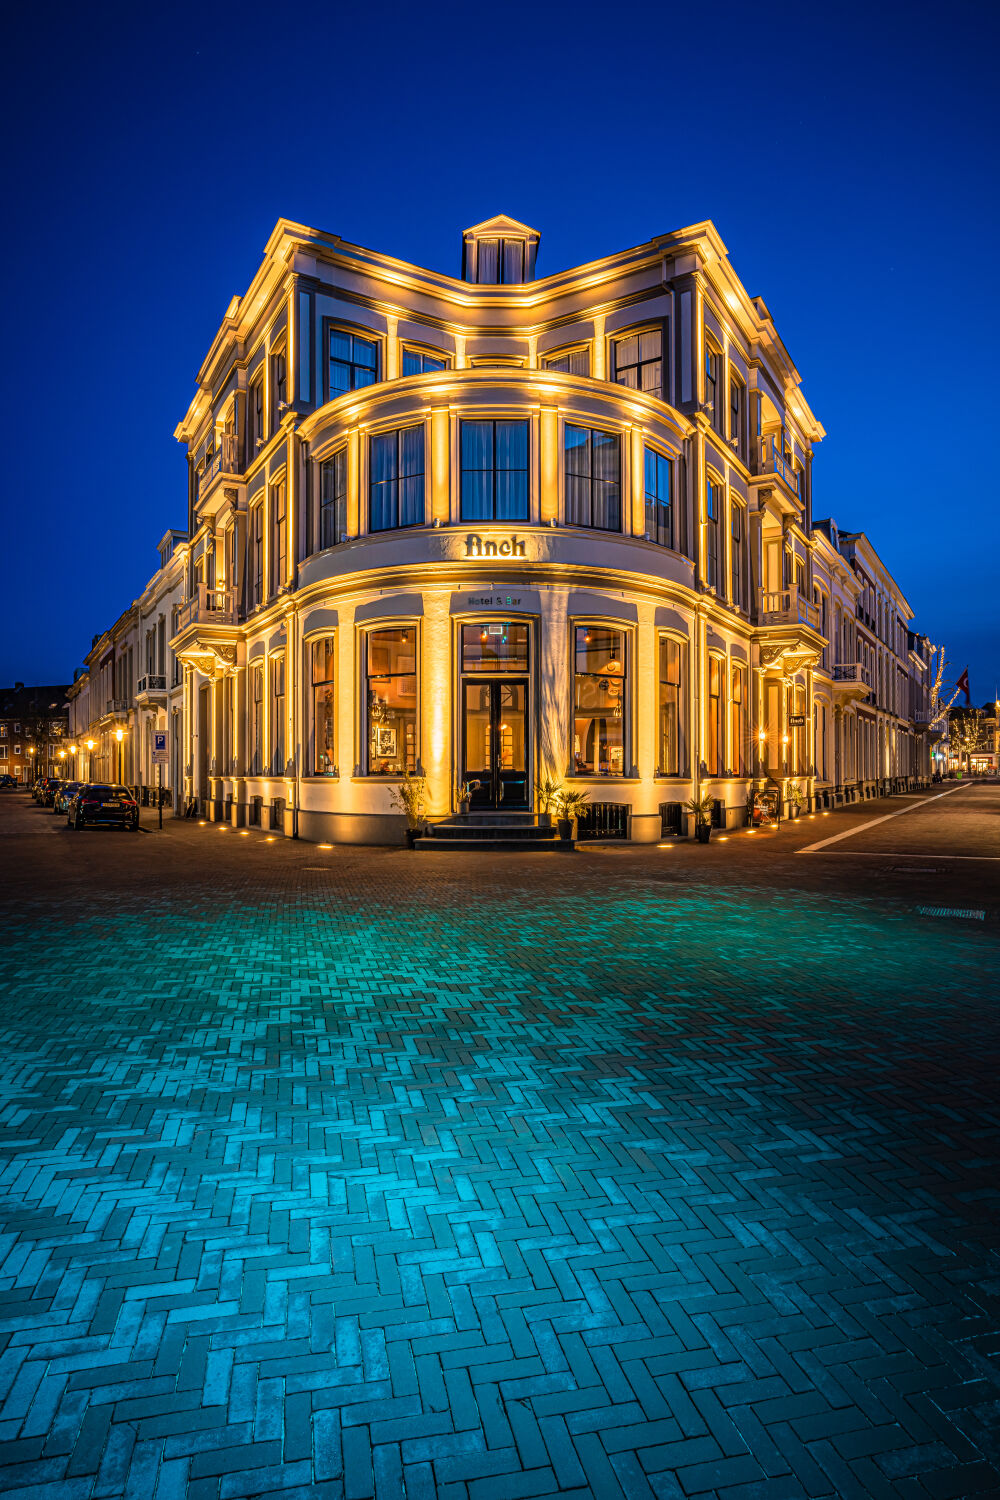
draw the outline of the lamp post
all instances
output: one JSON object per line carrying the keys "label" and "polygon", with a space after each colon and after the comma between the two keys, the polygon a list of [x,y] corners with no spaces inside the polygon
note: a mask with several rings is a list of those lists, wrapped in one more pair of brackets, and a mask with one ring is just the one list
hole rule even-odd
{"label": "lamp post", "polygon": [[118,784],[122,785],[122,744],[124,736],[124,730],[119,726],[115,731],[115,737],[118,743]]}
{"label": "lamp post", "polygon": [[27,753],[30,758],[29,763],[28,786],[33,785],[35,778],[34,773],[35,765],[34,758],[36,751],[35,745],[27,745]]}
{"label": "lamp post", "polygon": [[78,746],[74,743],[70,745],[70,753],[73,758],[73,779],[75,779],[77,771],[76,763],[76,759],[78,752]]}
{"label": "lamp post", "polygon": [[93,750],[96,742],[91,738],[87,739],[86,744],[89,752],[88,759],[88,781],[93,782],[92,769]]}

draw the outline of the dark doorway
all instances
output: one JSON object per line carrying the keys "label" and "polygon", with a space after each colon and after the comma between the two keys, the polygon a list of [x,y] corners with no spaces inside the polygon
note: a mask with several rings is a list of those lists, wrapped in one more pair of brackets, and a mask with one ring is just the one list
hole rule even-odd
{"label": "dark doorway", "polygon": [[470,810],[527,810],[529,803],[528,755],[528,679],[478,678],[463,681],[463,780],[470,783]]}

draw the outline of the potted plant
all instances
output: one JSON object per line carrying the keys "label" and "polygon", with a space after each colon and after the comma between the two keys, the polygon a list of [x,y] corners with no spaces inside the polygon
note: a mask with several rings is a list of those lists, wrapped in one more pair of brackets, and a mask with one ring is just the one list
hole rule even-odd
{"label": "potted plant", "polygon": [[390,796],[395,806],[404,813],[407,821],[406,836],[407,847],[413,848],[420,824],[426,790],[426,778],[422,775],[412,775],[406,770],[398,786],[391,789]]}
{"label": "potted plant", "polygon": [[475,786],[478,786],[478,782],[474,782],[465,781],[458,786],[457,791],[457,800],[460,814],[465,815],[469,813],[470,807],[471,792]]}
{"label": "potted plant", "polygon": [[562,782],[546,777],[539,787],[538,793],[539,799],[539,808],[538,823],[540,827],[551,827],[551,813],[557,805],[563,786]]}
{"label": "potted plant", "polygon": [[587,802],[588,796],[587,792],[560,790],[554,800],[557,813],[557,830],[561,839],[567,841],[572,838],[574,821],[578,819],[580,812]]}
{"label": "potted plant", "polygon": [[698,842],[709,843],[711,836],[711,818],[714,800],[710,793],[706,793],[700,798],[690,798],[686,804],[687,811],[695,818],[695,836]]}
{"label": "potted plant", "polygon": [[791,782],[788,788],[788,795],[791,806],[792,816],[797,817],[800,815],[801,808],[803,801],[803,793],[800,783],[796,782]]}

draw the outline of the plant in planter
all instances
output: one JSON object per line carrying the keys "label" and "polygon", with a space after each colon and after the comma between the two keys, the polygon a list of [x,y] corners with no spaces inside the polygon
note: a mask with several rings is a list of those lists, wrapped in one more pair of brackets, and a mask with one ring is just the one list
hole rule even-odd
{"label": "plant in planter", "polygon": [[797,817],[800,813],[804,798],[801,784],[797,782],[791,782],[788,787],[788,795],[792,810],[792,815]]}
{"label": "plant in planter", "polygon": [[686,809],[695,818],[695,835],[698,842],[709,843],[711,836],[711,818],[714,800],[710,793],[706,793],[700,798],[691,798],[686,803]]}
{"label": "plant in planter", "polygon": [[426,791],[426,778],[422,775],[412,775],[405,770],[398,786],[390,790],[391,799],[395,806],[405,814],[407,822],[406,839],[408,847],[413,848],[416,834],[420,826]]}
{"label": "plant in planter", "polygon": [[470,808],[471,792],[479,786],[479,781],[466,781],[458,785],[456,795],[460,814],[464,815],[469,813]]}
{"label": "plant in planter", "polygon": [[539,804],[539,827],[551,827],[551,816],[553,809],[557,807],[564,784],[547,776],[538,788]]}
{"label": "plant in planter", "polygon": [[568,791],[560,789],[553,801],[557,812],[557,828],[561,839],[568,840],[572,838],[573,824],[578,818],[581,811],[588,801],[588,793],[580,791]]}

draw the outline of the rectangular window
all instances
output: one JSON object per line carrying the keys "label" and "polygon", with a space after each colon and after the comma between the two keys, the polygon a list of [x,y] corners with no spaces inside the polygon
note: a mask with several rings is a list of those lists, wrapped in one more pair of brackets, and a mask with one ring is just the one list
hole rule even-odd
{"label": "rectangular window", "polygon": [[314,642],[312,646],[312,701],[314,748],[313,775],[334,775],[336,768],[335,726],[335,637],[331,636]]}
{"label": "rectangular window", "polygon": [[741,458],[745,456],[745,389],[742,382],[734,375],[730,380],[729,438],[731,443]]}
{"label": "rectangular window", "polygon": [[271,355],[272,401],[271,419],[273,431],[279,426],[284,409],[287,405],[287,357],[285,349],[281,349]]}
{"label": "rectangular window", "polygon": [[731,769],[735,775],[743,776],[748,773],[748,753],[747,696],[746,691],[747,673],[744,667],[733,664],[731,670],[730,713]]}
{"label": "rectangular window", "polygon": [[271,658],[270,669],[271,697],[270,708],[271,772],[276,775],[282,775],[285,769],[285,663],[283,654]]}
{"label": "rectangular window", "polygon": [[420,350],[404,347],[402,357],[402,376],[406,377],[425,373],[442,371],[448,368],[448,360],[442,355],[432,355]]}
{"label": "rectangular window", "polygon": [[255,663],[251,668],[251,685],[250,700],[251,722],[250,726],[251,774],[259,774],[262,768],[263,750],[263,663]]}
{"label": "rectangular window", "polygon": [[573,775],[624,776],[626,690],[626,642],[624,632],[601,625],[579,624],[574,629],[574,716]]}
{"label": "rectangular window", "polygon": [[745,603],[746,539],[746,519],[744,507],[734,502],[731,509],[731,592],[732,602],[735,606],[743,607]]}
{"label": "rectangular window", "polygon": [[418,425],[370,438],[369,456],[369,529],[373,532],[422,524],[425,518],[424,505],[424,428]]}
{"label": "rectangular window", "polygon": [[629,334],[612,341],[612,380],[629,388],[644,391],[659,397],[663,391],[662,368],[662,334],[660,328],[642,332]]}
{"label": "rectangular window", "polygon": [[718,398],[718,391],[721,356],[717,350],[706,340],[705,349],[705,405],[711,408],[713,426],[719,427]]}
{"label": "rectangular window", "polygon": [[248,463],[252,463],[265,440],[264,423],[264,389],[263,376],[259,375],[251,384],[249,392],[248,411]]}
{"label": "rectangular window", "polygon": [[720,585],[719,566],[719,518],[721,510],[722,492],[721,484],[706,475],[706,581],[719,592]]}
{"label": "rectangular window", "polygon": [[235,676],[229,675],[224,679],[223,688],[223,758],[226,774],[234,774],[236,770],[235,735]]}
{"label": "rectangular window", "polygon": [[621,468],[619,435],[598,430],[586,429],[566,424],[564,436],[565,492],[566,524],[621,531]]}
{"label": "rectangular window", "polygon": [[577,348],[561,351],[543,357],[543,368],[548,370],[582,376],[590,376],[590,351],[588,345]]}
{"label": "rectangular window", "polygon": [[461,426],[461,520],[528,520],[528,423],[524,421],[462,421]]}
{"label": "rectangular window", "polygon": [[722,776],[724,769],[724,748],[725,722],[723,714],[723,699],[725,662],[723,658],[708,656],[708,728],[706,750],[706,761],[708,776]]}
{"label": "rectangular window", "polygon": [[325,549],[347,539],[347,451],[344,447],[321,465],[320,487],[319,540],[320,549]]}
{"label": "rectangular window", "polygon": [[378,381],[378,345],[376,340],[359,336],[342,329],[330,328],[329,333],[329,353],[328,374],[329,400],[346,392],[369,386]]}
{"label": "rectangular window", "polygon": [[250,508],[250,609],[256,608],[263,600],[263,503],[258,503]]}
{"label": "rectangular window", "polygon": [[505,621],[490,620],[462,625],[462,671],[485,671],[490,673],[527,672],[529,667],[529,650],[528,625]]}
{"label": "rectangular window", "polygon": [[287,504],[286,483],[282,481],[273,487],[271,495],[272,513],[271,554],[271,594],[277,593],[286,583],[287,558]]}
{"label": "rectangular window", "polygon": [[366,699],[365,703],[367,766],[368,773],[374,775],[396,775],[415,770],[417,757],[416,729],[417,719],[416,627],[404,626],[369,632],[366,644]]}
{"label": "rectangular window", "polygon": [[[235,522],[226,529],[224,546],[226,574],[225,582],[227,589],[235,591],[238,589],[237,569],[237,530]],[[161,649],[161,662],[162,660],[162,647]]]}
{"label": "rectangular window", "polygon": [[687,680],[687,645],[670,637],[661,636],[659,643],[659,728],[658,775],[677,776],[687,774],[686,718],[683,695]]}
{"label": "rectangular window", "polygon": [[649,539],[667,547],[674,547],[672,491],[673,467],[669,460],[655,450],[647,447],[644,452],[645,530]]}
{"label": "rectangular window", "polygon": [[482,238],[477,240],[476,281],[480,284],[522,284],[524,279],[525,243],[523,239]]}

